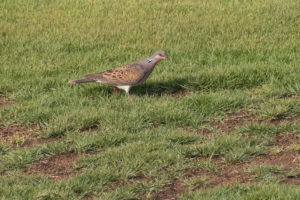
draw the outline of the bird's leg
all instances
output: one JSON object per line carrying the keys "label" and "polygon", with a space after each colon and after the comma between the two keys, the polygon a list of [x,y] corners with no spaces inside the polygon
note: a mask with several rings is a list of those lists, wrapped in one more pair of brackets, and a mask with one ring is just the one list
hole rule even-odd
{"label": "bird's leg", "polygon": [[117,87],[112,88],[114,89],[114,94],[118,94],[118,90]]}
{"label": "bird's leg", "polygon": [[128,91],[126,94],[129,98],[131,97]]}

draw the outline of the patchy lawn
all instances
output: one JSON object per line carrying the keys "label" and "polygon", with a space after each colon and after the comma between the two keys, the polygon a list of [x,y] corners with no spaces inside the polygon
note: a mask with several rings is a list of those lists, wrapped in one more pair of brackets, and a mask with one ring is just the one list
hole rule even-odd
{"label": "patchy lawn", "polygon": [[[173,1],[93,1],[27,1],[3,0],[0,5],[0,199],[183,199],[300,199],[300,67],[300,45],[299,2],[295,0],[221,1],[193,1],[189,0]],[[94,84],[67,85],[69,80],[81,77],[88,73],[100,72],[148,57],[158,49],[164,49],[170,59],[159,63],[145,84],[132,88],[130,99],[123,92],[116,96],[108,85]]]}

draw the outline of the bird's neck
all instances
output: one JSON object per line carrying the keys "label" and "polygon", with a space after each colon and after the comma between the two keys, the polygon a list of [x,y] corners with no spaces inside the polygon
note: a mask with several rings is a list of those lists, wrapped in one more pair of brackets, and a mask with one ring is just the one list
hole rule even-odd
{"label": "bird's neck", "polygon": [[146,59],[147,64],[148,63],[151,64],[155,64],[161,60],[156,59],[156,58],[152,56]]}

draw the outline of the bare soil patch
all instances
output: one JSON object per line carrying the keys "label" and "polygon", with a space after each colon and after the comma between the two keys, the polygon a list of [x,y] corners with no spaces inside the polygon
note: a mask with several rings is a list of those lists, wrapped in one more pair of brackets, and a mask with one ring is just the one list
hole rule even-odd
{"label": "bare soil patch", "polygon": [[180,98],[185,96],[188,95],[189,92],[188,91],[184,89],[181,89],[171,94],[172,97],[176,98]]}
{"label": "bare soil patch", "polygon": [[219,121],[211,122],[210,125],[216,128],[218,131],[229,132],[234,131],[237,126],[241,126],[245,125],[249,123],[256,122],[260,123],[263,121],[261,120],[257,120],[254,114],[249,114],[249,113],[242,110],[240,110],[235,113],[229,114],[224,117],[224,121]]}
{"label": "bare soil patch", "polygon": [[147,180],[147,178],[142,174],[138,174],[136,175],[132,177],[131,177],[127,180],[120,179],[115,181],[105,192],[113,191],[114,190],[119,187],[125,186],[125,185],[133,183],[137,183],[146,182]]}
{"label": "bare soil patch", "polygon": [[285,98],[298,99],[300,98],[300,95],[284,94],[281,98]]}
{"label": "bare soil patch", "polygon": [[[23,171],[27,174],[41,174],[45,175],[51,179],[56,180],[60,180],[64,178],[68,177],[79,172],[80,171],[73,168],[73,167],[76,163],[77,162],[79,153],[75,152],[65,152],[63,153],[51,156],[41,159],[37,161],[26,169]],[[98,153],[100,152],[91,151],[83,153],[83,154],[89,156],[89,155],[93,155]]]}
{"label": "bare soil patch", "polygon": [[97,131],[99,127],[96,125],[86,128],[83,128],[79,130],[82,132],[92,132]]}
{"label": "bare soil patch", "polygon": [[142,182],[147,180],[145,176],[142,174],[138,174],[128,179],[134,182]]}
{"label": "bare soil patch", "polygon": [[[147,180],[147,178],[142,174],[138,174],[132,177],[127,180],[119,179],[115,181],[106,189],[102,192],[106,193],[110,192],[120,187],[122,187],[128,184],[137,184],[142,182],[146,182]],[[99,197],[99,195],[91,194],[86,194],[83,199],[93,199],[97,197]],[[139,199],[146,199],[145,194],[141,193],[138,193]]]}
{"label": "bare soil patch", "polygon": [[257,122],[261,123],[263,121],[261,120],[257,120],[253,114],[250,114],[242,110],[240,110],[235,113],[229,114],[225,116],[223,121],[214,121],[209,123],[210,126],[216,129],[216,131],[212,131],[206,128],[202,128],[197,130],[184,129],[188,132],[204,135],[211,134],[218,132],[230,132],[234,130],[238,126],[242,126],[248,124],[248,123]]}
{"label": "bare soil patch", "polygon": [[14,124],[6,127],[4,126],[0,126],[0,142],[7,143],[8,143],[15,147],[30,147],[40,143],[44,143],[51,142],[57,139],[53,138],[39,138],[38,132],[41,130],[36,126],[27,126]]}
{"label": "bare soil patch", "polygon": [[206,128],[203,128],[195,130],[188,129],[184,129],[185,131],[196,134],[201,135],[208,135],[213,134],[213,131],[210,130]]}
{"label": "bare soil patch", "polygon": [[[240,110],[236,112],[225,116],[223,121],[214,121],[209,123],[210,126],[215,128],[217,133],[218,132],[231,132],[235,130],[237,126],[242,126],[246,125],[250,123],[255,123],[262,124],[262,123],[274,125],[279,125],[283,123],[292,123],[298,121],[300,121],[300,116],[298,116],[290,118],[284,119],[286,118],[280,118],[261,120],[256,118],[255,114],[251,114],[242,110]],[[210,131],[211,130],[205,128],[202,128],[197,130],[184,129],[188,132],[205,135],[214,133],[216,132]]]}
{"label": "bare soil patch", "polygon": [[254,159],[246,165],[247,166],[260,165],[264,164],[271,165],[283,165],[286,170],[299,170],[300,158],[300,153],[299,151],[287,150],[285,151],[280,152],[277,154],[262,156],[260,156]]}
{"label": "bare soil patch", "polygon": [[289,146],[294,145],[300,145],[300,139],[298,135],[294,134],[287,134],[283,135],[280,135],[276,137],[275,143],[277,146],[281,146],[285,149],[287,149]]}
{"label": "bare soil patch", "polygon": [[229,185],[237,183],[246,183],[253,182],[253,180],[251,180],[251,175],[247,173],[245,173],[245,167],[247,164],[242,162],[236,163],[230,163],[226,164],[220,159],[216,159],[214,162],[218,168],[218,172],[216,173],[201,168],[195,169],[188,169],[186,173],[186,177],[207,177],[209,181],[211,181],[210,187],[215,187],[221,185]]}
{"label": "bare soil patch", "polygon": [[300,95],[295,95],[290,98],[296,99],[300,99]]}
{"label": "bare soil patch", "polygon": [[265,155],[259,156],[255,158],[248,162],[228,163],[224,163],[222,159],[218,158],[213,161],[217,167],[219,171],[216,173],[208,171],[204,169],[189,169],[187,172],[187,177],[202,176],[206,176],[212,182],[214,187],[221,185],[229,185],[237,183],[250,183],[255,181],[250,173],[246,173],[245,170],[254,166],[263,165],[280,165],[284,166],[284,169],[288,171],[292,170],[300,172],[299,166],[300,162],[300,154],[298,151],[286,150],[288,151],[283,151],[277,154],[271,155]]}
{"label": "bare soil patch", "polygon": [[151,199],[158,200],[176,200],[177,198],[177,196],[181,195],[188,191],[188,188],[181,183],[183,182],[179,179],[174,179],[170,184],[163,187],[163,191],[159,192],[160,193],[155,193],[151,198]]}
{"label": "bare soil patch", "polygon": [[286,118],[277,118],[269,120],[265,120],[265,122],[273,125],[278,125],[282,123],[291,123],[295,122],[300,121],[300,116],[295,116],[295,117],[284,119]]}
{"label": "bare soil patch", "polygon": [[51,179],[58,180],[66,177],[70,175],[75,172],[72,170],[72,166],[77,162],[77,153],[73,152],[66,152],[68,153],[64,153],[52,156],[39,160],[25,170],[25,173],[30,174],[42,174],[46,175]]}
{"label": "bare soil patch", "polygon": [[188,170],[188,176],[206,176],[214,183],[214,186],[231,184],[239,182],[240,183],[244,183],[253,182],[252,176],[248,173],[245,173],[245,169],[246,169],[252,166],[261,165],[280,165],[284,166],[284,169],[288,171],[293,170],[300,174],[300,151],[295,150],[291,150],[288,148],[292,145],[300,144],[298,136],[293,134],[276,136],[276,144],[280,145],[283,149],[279,153],[273,154],[261,155],[254,158],[248,162],[228,163],[224,163],[222,158],[214,158],[213,161],[219,170],[219,172],[215,173],[208,171],[204,169],[192,169]]}
{"label": "bare soil patch", "polygon": [[[249,183],[254,183],[259,182],[255,179],[253,174],[246,172],[246,170],[252,167],[262,165],[279,165],[284,166],[284,170],[289,171],[294,171],[296,174],[296,176],[287,177],[280,183],[296,185],[300,185],[300,151],[295,150],[291,150],[288,148],[292,145],[298,145],[300,144],[298,136],[293,134],[277,136],[276,140],[276,144],[282,147],[282,151],[278,153],[274,154],[262,155],[256,157],[252,159],[248,162],[225,163],[222,157],[216,157],[211,160],[217,166],[218,172],[214,172],[201,168],[194,168],[185,170],[186,175],[181,179],[176,179],[172,180],[171,184],[164,187],[162,192],[153,195],[153,199],[176,199],[180,195],[188,191],[187,187],[183,185],[183,179],[188,178],[206,177],[212,183],[207,186],[198,189],[209,189],[217,187],[223,185],[230,185],[238,183],[244,184]],[[208,158],[197,158],[204,160]]]}
{"label": "bare soil patch", "polygon": [[9,104],[11,103],[3,96],[0,96],[0,109]]}

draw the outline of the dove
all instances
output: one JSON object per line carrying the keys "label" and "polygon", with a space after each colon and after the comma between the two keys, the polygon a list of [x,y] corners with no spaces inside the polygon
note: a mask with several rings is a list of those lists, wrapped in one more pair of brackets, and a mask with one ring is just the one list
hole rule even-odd
{"label": "dove", "polygon": [[154,69],[157,63],[168,58],[164,50],[157,51],[151,56],[145,59],[134,62],[109,70],[103,72],[88,74],[83,77],[83,78],[75,80],[71,80],[67,83],[74,84],[93,82],[100,83],[110,85],[114,87],[114,93],[118,95],[118,88],[124,90],[129,98],[130,96],[129,91],[132,86],[140,85],[146,81]]}

